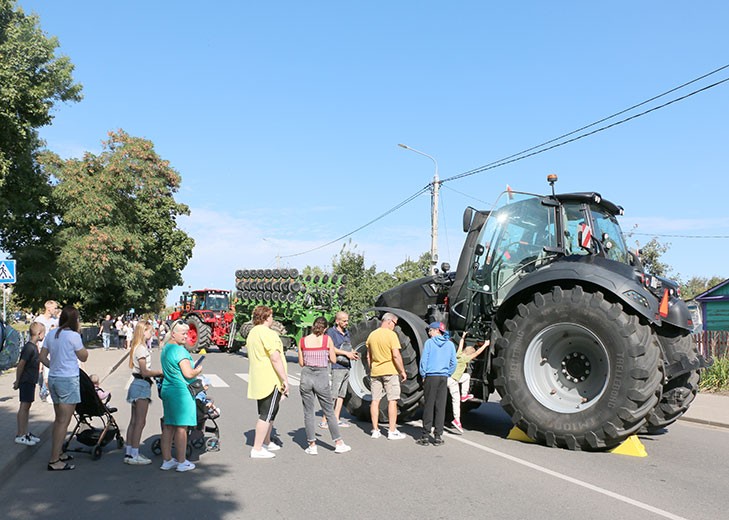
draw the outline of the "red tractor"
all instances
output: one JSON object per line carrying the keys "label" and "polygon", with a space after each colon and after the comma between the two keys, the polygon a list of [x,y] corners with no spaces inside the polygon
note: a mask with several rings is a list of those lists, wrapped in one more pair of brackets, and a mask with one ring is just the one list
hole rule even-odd
{"label": "red tractor", "polygon": [[231,308],[229,290],[204,289],[190,292],[185,291],[180,298],[180,308],[168,316],[170,320],[184,319],[190,327],[188,337],[188,351],[198,352],[202,349],[208,349],[211,345],[215,345],[222,351],[228,351],[231,327],[234,318],[234,313]]}

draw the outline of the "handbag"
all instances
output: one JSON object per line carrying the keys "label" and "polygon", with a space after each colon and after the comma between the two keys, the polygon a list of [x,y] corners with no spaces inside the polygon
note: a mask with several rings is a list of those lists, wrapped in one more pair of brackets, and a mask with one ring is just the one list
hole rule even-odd
{"label": "handbag", "polygon": [[[343,355],[336,355],[336,362],[342,366],[349,368],[351,367],[351,363],[349,358]],[[349,352],[352,350],[352,346],[350,342],[343,342],[337,349],[342,350]]]}
{"label": "handbag", "polygon": [[188,385],[188,389],[194,400],[199,393],[204,391],[204,385],[201,379],[197,379]]}

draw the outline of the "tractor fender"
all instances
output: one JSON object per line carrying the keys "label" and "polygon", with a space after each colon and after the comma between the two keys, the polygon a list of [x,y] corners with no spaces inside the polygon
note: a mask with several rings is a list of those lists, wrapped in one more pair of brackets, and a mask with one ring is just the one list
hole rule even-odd
{"label": "tractor fender", "polygon": [[418,347],[418,354],[421,354],[425,343],[428,339],[427,330],[427,323],[421,318],[413,313],[399,308],[383,307],[374,307],[366,310],[381,313],[390,312],[406,323],[412,332],[411,339],[415,341],[412,343]]}
{"label": "tractor fender", "polygon": [[662,319],[663,323],[667,323],[688,331],[693,332],[693,321],[687,303],[681,299],[673,297],[669,302],[669,306],[668,315]]}
{"label": "tractor fender", "polygon": [[498,321],[509,315],[514,306],[530,298],[533,293],[540,289],[549,290],[554,286],[568,287],[579,285],[585,288],[594,287],[607,295],[611,295],[617,300],[644,318],[651,324],[660,326],[659,303],[656,297],[638,281],[638,272],[630,266],[599,257],[575,255],[553,263],[526,275],[513,286],[497,312]]}

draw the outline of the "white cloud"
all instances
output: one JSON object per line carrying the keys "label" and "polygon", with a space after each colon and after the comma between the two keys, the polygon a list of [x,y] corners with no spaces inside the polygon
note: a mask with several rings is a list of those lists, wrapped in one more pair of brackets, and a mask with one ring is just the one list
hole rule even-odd
{"label": "white cloud", "polygon": [[[193,255],[183,272],[184,286],[173,289],[166,300],[170,304],[178,300],[182,290],[208,288],[233,289],[235,269],[251,268],[295,267],[301,269],[308,264],[330,269],[333,256],[339,253],[347,238],[310,253],[294,256],[286,256],[315,249],[334,238],[325,234],[333,231],[316,220],[302,222],[300,213],[297,220],[290,220],[287,226],[279,228],[269,224],[273,221],[281,222],[281,211],[275,210],[277,219],[260,212],[253,216],[236,216],[229,212],[199,208],[191,208],[191,215],[180,219],[179,226],[196,240]],[[378,270],[391,271],[408,257],[415,259],[429,247],[429,233],[403,224],[386,227],[386,235],[376,235],[377,241],[361,240],[356,234],[352,239],[352,244],[356,246],[356,250],[364,254],[367,265],[376,264]]]}

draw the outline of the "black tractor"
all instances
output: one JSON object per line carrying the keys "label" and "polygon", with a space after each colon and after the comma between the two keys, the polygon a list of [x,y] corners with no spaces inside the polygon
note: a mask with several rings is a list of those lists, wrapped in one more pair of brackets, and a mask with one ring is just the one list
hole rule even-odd
{"label": "black tractor", "polygon": [[[367,420],[371,398],[365,352],[367,335],[380,325],[379,317],[386,312],[397,314],[401,351],[408,378],[402,385],[399,415],[403,419],[419,411],[424,392],[418,370],[419,355],[427,338],[426,323],[444,321],[455,342],[466,332],[466,344],[475,346],[489,340],[489,349],[472,363],[471,389],[476,405],[496,390],[513,423],[533,439],[546,445],[577,450],[599,450],[614,447],[638,430],[657,432],[678,419],[688,409],[698,390],[699,370],[709,364],[697,351],[691,340],[692,318],[674,282],[646,274],[637,253],[629,251],[617,219],[623,209],[595,193],[554,194],[555,176],[550,176],[551,196],[505,191],[490,212],[467,208],[462,219],[466,240],[455,273],[445,263],[437,274],[406,283],[379,295],[373,310],[374,318],[351,327],[352,343],[362,356],[352,368],[346,405],[350,413]],[[463,404],[474,407],[474,400]]]}

